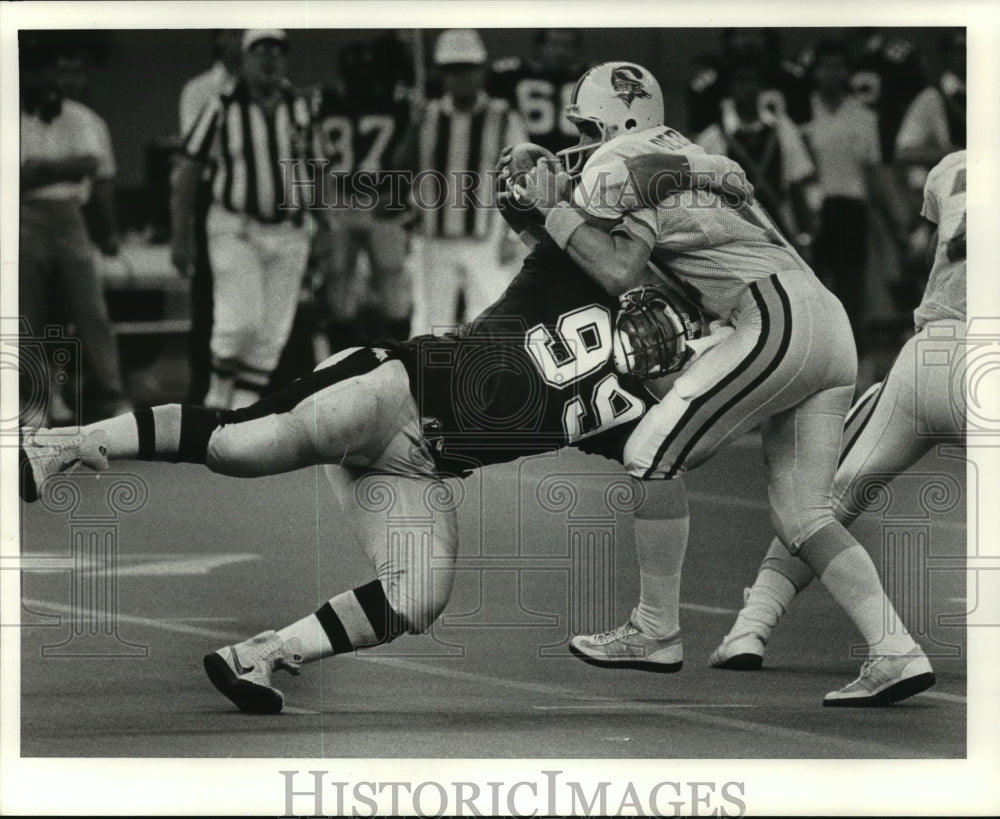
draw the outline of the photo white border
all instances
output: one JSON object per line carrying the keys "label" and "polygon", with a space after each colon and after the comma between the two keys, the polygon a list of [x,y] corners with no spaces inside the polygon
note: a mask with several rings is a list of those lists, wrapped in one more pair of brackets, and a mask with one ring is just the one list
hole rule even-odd
{"label": "photo white border", "polygon": [[[1000,657],[1000,629],[969,628],[968,759],[887,761],[643,760],[391,760],[20,759],[20,650],[18,629],[0,629],[0,814],[161,814],[280,814],[285,801],[281,770],[328,770],[332,780],[441,781],[542,780],[541,770],[560,770],[577,781],[632,780],[641,794],[658,781],[743,781],[750,814],[997,815],[1000,811],[1000,677],[993,663]],[[1000,4],[988,2],[860,2],[849,0],[807,6],[798,2],[593,2],[390,2],[166,2],[4,3],[0,8],[0,214],[0,316],[16,316],[17,213],[17,29],[22,28],[185,28],[198,27],[373,28],[383,21],[395,28],[572,26],[576,27],[861,26],[968,26],[969,70],[969,230],[970,234],[968,304],[977,316],[1000,317],[1000,164]],[[969,450],[978,470],[980,530],[972,528],[975,503],[970,503],[969,543],[983,555],[1000,556],[994,497],[1000,497],[1000,449]],[[16,449],[2,446],[1,555],[17,555]],[[0,623],[19,620],[19,573],[5,570],[0,573]],[[2,393],[2,418],[16,417],[16,391],[8,388]],[[1000,600],[984,601],[983,622],[1000,623]],[[992,406],[1000,408],[997,384],[989,384]],[[976,486],[977,474],[970,465],[969,487]]]}

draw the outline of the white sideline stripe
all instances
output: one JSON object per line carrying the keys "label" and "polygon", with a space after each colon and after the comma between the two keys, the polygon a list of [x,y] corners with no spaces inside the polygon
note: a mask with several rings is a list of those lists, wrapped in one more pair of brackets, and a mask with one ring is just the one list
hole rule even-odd
{"label": "white sideline stripe", "polygon": [[487,681],[494,686],[532,692],[550,696],[555,695],[578,700],[582,699],[589,700],[592,696],[570,689],[545,684],[487,676],[481,673],[460,671],[454,669],[440,668],[413,661],[389,657],[380,657],[355,654],[356,658],[362,661],[393,666],[406,670],[418,671],[430,675],[471,682],[480,683]]}
{"label": "white sideline stripe", "polygon": [[966,705],[967,701],[965,696],[950,694],[943,692],[928,691],[918,695],[922,698],[935,699],[948,702]]}
{"label": "white sideline stripe", "polygon": [[686,610],[702,613],[718,615],[734,615],[738,613],[737,609],[717,607],[710,606],[692,603],[681,603],[680,608]]}
{"label": "white sideline stripe", "polygon": [[[830,734],[782,727],[740,719],[710,714],[688,707],[678,707],[671,714],[676,718],[733,731],[745,731],[780,739],[800,741],[829,748],[833,746],[848,754],[872,753],[877,752],[883,755],[898,754],[899,747],[893,744],[831,736]],[[551,696],[562,696],[578,700],[601,701],[596,697],[573,689],[508,679],[471,672],[466,672],[434,667],[410,660],[378,657],[363,657],[356,655],[358,659],[441,677],[469,681],[509,689],[539,693]],[[820,695],[816,694],[815,704],[817,709],[821,708]],[[610,703],[621,703],[621,700],[609,699]]]}
{"label": "white sideline stripe", "polygon": [[[762,501],[739,497],[701,491],[687,491],[687,498],[692,501],[738,508],[766,511],[769,510],[769,505],[766,501]],[[965,531],[967,527],[965,521],[953,520],[934,520],[930,523],[937,528],[960,531]]]}
{"label": "white sideline stripe", "polygon": [[552,706],[536,705],[532,706],[534,710],[549,711],[567,711],[601,713],[613,712],[618,713],[656,713],[666,709],[753,709],[761,707],[755,704],[669,703],[658,704],[637,702],[635,703],[627,702],[571,705],[556,705]]}
{"label": "white sideline stripe", "polygon": [[[120,623],[152,628],[164,631],[203,637],[224,642],[242,639],[244,635],[183,624],[167,619],[156,619],[118,613],[116,620]],[[41,600],[23,598],[22,603],[42,614],[51,612],[68,615],[73,615],[77,613],[78,609],[68,605]],[[208,620],[216,620],[220,622],[229,622],[232,618],[204,618]]]}

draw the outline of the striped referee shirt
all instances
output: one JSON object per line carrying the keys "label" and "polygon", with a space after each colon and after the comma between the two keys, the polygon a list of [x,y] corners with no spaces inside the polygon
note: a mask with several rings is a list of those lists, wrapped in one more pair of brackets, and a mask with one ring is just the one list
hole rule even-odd
{"label": "striped referee shirt", "polygon": [[[456,111],[450,97],[430,101],[420,127],[419,150],[420,177],[413,188],[414,199],[423,213],[425,236],[442,238],[485,237],[493,228],[497,214],[492,193],[493,178],[491,174],[503,147],[527,141],[526,130],[520,117],[504,100],[492,98],[481,92],[472,111]],[[430,180],[428,170],[437,178]]]}
{"label": "striped referee shirt", "polygon": [[[183,151],[188,158],[216,164],[213,186],[213,199],[231,212],[245,215],[266,223],[277,223],[289,218],[301,219],[300,202],[305,191],[292,183],[309,179],[309,170],[303,161],[321,156],[307,101],[289,88],[282,89],[278,103],[270,112],[254,100],[246,81],[239,81],[230,92],[215,97],[206,105],[184,138]],[[288,160],[295,161],[289,173]]]}

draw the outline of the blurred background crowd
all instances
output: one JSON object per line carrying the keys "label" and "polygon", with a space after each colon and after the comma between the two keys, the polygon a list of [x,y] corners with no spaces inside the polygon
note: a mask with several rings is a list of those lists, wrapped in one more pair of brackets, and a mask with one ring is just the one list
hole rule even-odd
{"label": "blurred background crowd", "polygon": [[[435,172],[446,186],[484,178],[503,145],[529,140],[557,151],[576,142],[576,133],[562,113],[580,74],[597,61],[630,59],[652,69],[664,91],[668,123],[711,152],[726,154],[743,165],[760,200],[849,311],[862,360],[859,388],[880,378],[908,331],[925,275],[924,252],[929,235],[918,218],[925,173],[946,153],[965,146],[965,32],[960,29],[737,29],[352,30],[72,31],[21,32],[21,184],[20,287],[22,422],[66,425],[167,400],[230,407],[245,406],[357,340],[437,332],[478,313],[498,296],[518,268],[523,251],[493,209],[454,197],[455,191],[394,184],[385,171]],[[309,162],[286,174],[282,160],[323,161],[329,182],[318,203],[310,198]]]}

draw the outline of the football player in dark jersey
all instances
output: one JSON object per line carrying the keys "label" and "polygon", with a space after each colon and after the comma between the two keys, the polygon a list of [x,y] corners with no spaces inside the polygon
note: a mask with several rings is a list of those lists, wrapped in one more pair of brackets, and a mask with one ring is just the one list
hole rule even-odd
{"label": "football player in dark jersey", "polygon": [[577,29],[541,29],[535,34],[532,55],[526,59],[511,57],[496,61],[487,80],[486,89],[491,96],[506,99],[522,116],[525,122],[528,136],[532,142],[554,152],[575,143],[577,135],[574,126],[565,117],[565,110],[577,81],[587,66],[582,58],[582,32]]}
{"label": "football player in dark jersey", "polygon": [[[340,86],[321,89],[314,100],[315,114],[331,184],[325,197],[327,207],[324,212],[329,230],[324,302],[330,319],[329,336],[333,349],[339,349],[362,330],[369,336],[404,337],[408,336],[411,288],[404,267],[407,239],[404,223],[404,191],[394,188],[389,174],[392,156],[409,126],[412,67],[397,55],[404,46],[384,35],[374,40],[348,44],[339,55]],[[364,282],[359,261],[362,250],[366,256],[371,280]]]}
{"label": "football player in dark jersey", "polygon": [[792,61],[783,60],[780,36],[775,28],[728,28],[723,31],[721,40],[722,50],[720,55],[704,55],[694,59],[686,96],[688,115],[688,131],[693,134],[701,132],[718,119],[722,102],[727,95],[734,66],[751,61],[761,65],[760,79],[761,85],[760,106],[771,113],[785,115],[798,125],[810,119],[809,98],[810,87],[802,67]]}
{"label": "football player in dark jersey", "polygon": [[[109,460],[131,459],[199,463],[218,473],[239,477],[259,477],[322,464],[352,530],[342,534],[361,543],[375,568],[375,580],[331,598],[315,612],[278,631],[268,631],[205,656],[205,668],[212,682],[243,711],[274,714],[283,708],[283,694],[271,685],[271,673],[278,668],[297,673],[301,663],[386,642],[406,633],[423,633],[440,614],[451,595],[457,546],[457,516],[452,488],[444,480],[484,466],[571,445],[621,461],[625,440],[655,399],[651,387],[619,374],[613,334],[617,303],[547,237],[527,227],[522,234],[542,237],[501,299],[469,325],[454,333],[342,350],[311,374],[247,409],[222,412],[175,404],[155,407],[88,426],[76,435],[41,429],[26,433],[20,453],[22,498],[36,501],[50,476],[79,464],[106,470]],[[676,335],[661,340],[683,354],[686,340],[700,334],[702,325],[696,311],[681,299],[662,294],[657,305],[675,316]],[[387,535],[389,511],[393,520],[419,520],[420,531],[398,540]],[[667,508],[664,518],[682,517]],[[696,184],[689,176],[678,185]]]}

